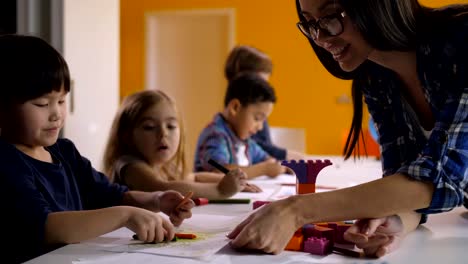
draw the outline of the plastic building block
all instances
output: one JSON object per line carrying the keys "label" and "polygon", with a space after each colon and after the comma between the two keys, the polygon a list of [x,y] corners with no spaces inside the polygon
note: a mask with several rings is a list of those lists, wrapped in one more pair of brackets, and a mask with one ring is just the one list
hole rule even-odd
{"label": "plastic building block", "polygon": [[296,161],[293,160],[289,161],[283,161],[281,165],[286,166],[292,169],[296,175],[297,179],[297,194],[314,193],[315,191],[315,187],[316,179],[318,174],[323,168],[332,164],[329,160],[309,160],[306,162],[303,160]]}
{"label": "plastic building block", "polygon": [[209,200],[206,198],[195,198],[197,199],[193,199],[194,203],[198,206],[203,205],[205,205],[209,203]]}
{"label": "plastic building block", "polygon": [[333,164],[331,162],[330,160],[323,160],[325,161],[319,160],[309,160],[307,161],[308,165],[307,167],[308,169],[308,173],[307,171],[308,179],[308,183],[313,183],[315,184],[317,176],[322,169]]}
{"label": "plastic building block", "polygon": [[285,248],[285,250],[296,251],[302,251],[303,247],[303,243],[304,237],[303,239],[302,231],[300,232],[296,231],[296,232],[290,240]]}
{"label": "plastic building block", "polygon": [[338,224],[336,232],[336,238],[335,242],[337,243],[344,244],[353,244],[353,243],[348,241],[344,239],[344,234],[348,228],[352,226],[352,224],[348,224],[342,223],[344,224]]}
{"label": "plastic building block", "polygon": [[308,183],[302,184],[298,183],[296,188],[296,192],[299,194],[315,193],[316,187],[315,183]]}
{"label": "plastic building block", "polygon": [[296,160],[286,161],[287,160],[283,161],[282,161],[281,165],[288,167],[293,170],[296,176],[299,183],[307,183],[307,172],[308,174],[307,163],[303,160],[299,160],[299,162],[296,162]]}
{"label": "plastic building block", "polygon": [[335,230],[334,230],[331,228],[319,226],[315,226],[312,237],[323,238],[325,238],[330,241],[332,247],[334,243],[336,235],[335,234]]}
{"label": "plastic building block", "polygon": [[302,231],[304,238],[304,239],[308,239],[308,238],[313,236],[314,232],[315,226],[314,224],[307,224],[302,227]]}
{"label": "plastic building block", "polygon": [[258,208],[259,207],[263,206],[263,205],[271,203],[271,201],[259,201],[261,200],[253,202],[253,208],[254,210]]}
{"label": "plastic building block", "polygon": [[330,243],[326,238],[321,238],[311,237],[304,241],[304,252],[307,252],[316,255],[326,255],[331,253],[332,249],[332,247]]}
{"label": "plastic building block", "polygon": [[329,227],[329,223],[327,222],[317,222],[319,223],[314,223],[314,225],[324,227]]}

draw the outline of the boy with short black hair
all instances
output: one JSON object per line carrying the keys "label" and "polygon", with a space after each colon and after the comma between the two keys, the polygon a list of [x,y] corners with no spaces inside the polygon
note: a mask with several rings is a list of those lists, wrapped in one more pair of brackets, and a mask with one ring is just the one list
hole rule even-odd
{"label": "boy with short black hair", "polygon": [[210,158],[215,160],[229,168],[241,167],[247,174],[249,178],[251,178],[262,175],[267,175],[273,177],[285,172],[285,168],[281,166],[272,158],[256,143],[250,137],[263,128],[263,123],[272,112],[276,97],[273,87],[261,77],[254,73],[243,73],[230,82],[227,89],[224,102],[225,107],[223,112],[216,114],[213,121],[202,132],[198,140],[195,156],[195,165],[194,167],[196,171],[211,171],[214,169],[207,163]]}

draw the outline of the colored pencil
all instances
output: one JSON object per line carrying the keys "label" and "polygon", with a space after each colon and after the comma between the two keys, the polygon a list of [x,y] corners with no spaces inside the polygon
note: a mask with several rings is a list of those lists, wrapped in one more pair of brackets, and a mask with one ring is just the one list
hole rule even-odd
{"label": "colored pencil", "polygon": [[251,200],[247,198],[243,199],[221,199],[209,200],[209,204],[249,204]]}
{"label": "colored pencil", "polygon": [[192,197],[194,193],[192,192],[194,191],[189,191],[185,196],[181,202],[179,203],[175,209],[176,210],[177,210]]}
{"label": "colored pencil", "polygon": [[225,174],[229,173],[229,169],[228,169],[220,164],[214,160],[213,159],[209,159],[208,162],[211,165],[215,168],[219,170],[220,171]]}

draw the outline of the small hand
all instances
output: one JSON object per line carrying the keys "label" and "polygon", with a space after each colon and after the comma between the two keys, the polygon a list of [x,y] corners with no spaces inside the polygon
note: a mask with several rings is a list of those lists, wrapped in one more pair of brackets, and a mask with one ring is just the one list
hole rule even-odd
{"label": "small hand", "polygon": [[262,250],[263,251],[269,253],[277,254],[283,251],[289,240],[300,225],[300,224],[296,222],[297,217],[296,216],[297,212],[293,212],[290,199],[284,199],[261,207],[260,209],[252,214],[235,228],[228,236],[228,238],[233,239],[230,244],[234,248],[242,248]]}
{"label": "small hand", "polygon": [[262,189],[256,185],[248,183],[246,183],[244,189],[243,188],[242,192],[246,192],[257,193],[262,192]]}
{"label": "small hand", "polygon": [[277,177],[278,175],[286,173],[287,169],[287,167],[282,166],[280,162],[279,163],[276,159],[270,158],[261,163],[264,168],[264,174],[272,178]]}
{"label": "small hand", "polygon": [[221,194],[229,197],[244,189],[247,183],[247,176],[241,169],[237,168],[237,169],[230,170],[221,180],[218,184],[217,188]]}
{"label": "small hand", "polygon": [[182,204],[179,204],[185,199],[179,192],[173,191],[166,191],[160,193],[159,197],[160,211],[161,211],[170,217],[170,221],[176,226],[178,226],[182,223],[184,219],[190,218],[192,214],[191,210],[195,205],[193,201],[189,199]]}
{"label": "small hand", "polygon": [[139,240],[146,242],[162,242],[166,237],[169,241],[174,238],[175,232],[173,225],[168,221],[156,213],[143,209],[134,207],[128,208],[129,216],[125,226],[136,233]]}
{"label": "small hand", "polygon": [[356,223],[345,232],[344,237],[347,240],[355,243],[358,248],[362,248],[367,256],[372,256],[381,257],[393,251],[398,248],[404,236],[404,228],[401,219],[397,214],[392,216],[375,219],[365,219],[357,221]]}

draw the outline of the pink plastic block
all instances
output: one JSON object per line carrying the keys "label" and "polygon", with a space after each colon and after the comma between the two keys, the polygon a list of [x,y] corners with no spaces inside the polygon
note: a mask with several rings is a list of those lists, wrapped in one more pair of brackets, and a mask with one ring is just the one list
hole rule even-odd
{"label": "pink plastic block", "polygon": [[334,230],[334,237],[333,241],[335,242],[339,239],[337,238],[338,234],[338,223],[336,222],[329,222],[328,224],[328,228],[330,228]]}
{"label": "pink plastic block", "polygon": [[194,202],[197,206],[204,205],[205,205],[209,203],[209,200],[206,198],[196,198],[192,200],[194,201]]}
{"label": "pink plastic block", "polygon": [[332,247],[335,241],[335,230],[334,230],[331,228],[319,226],[316,225],[313,231],[313,235],[311,236],[318,238],[326,238],[331,244]]}
{"label": "pink plastic block", "polygon": [[302,251],[307,252],[316,255],[326,255],[331,253],[332,249],[330,242],[326,238],[322,238],[310,237],[304,243],[304,250]]}
{"label": "pink plastic block", "polygon": [[271,201],[257,201],[253,202],[253,208],[254,210],[258,208],[259,207],[263,206],[263,205],[271,203]]}
{"label": "pink plastic block", "polygon": [[348,228],[352,226],[352,224],[338,224],[336,234],[336,243],[345,244],[353,244],[353,243],[348,241],[344,239],[344,234],[347,230]]}

